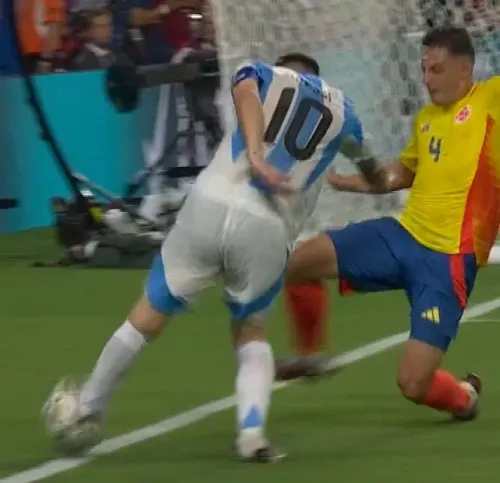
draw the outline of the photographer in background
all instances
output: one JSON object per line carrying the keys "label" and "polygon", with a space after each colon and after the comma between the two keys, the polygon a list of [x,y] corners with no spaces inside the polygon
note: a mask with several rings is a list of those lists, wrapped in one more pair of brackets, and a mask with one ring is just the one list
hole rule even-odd
{"label": "photographer in background", "polygon": [[[190,35],[189,30],[189,20],[185,11],[187,9],[195,9],[199,4],[199,0],[169,0],[158,2],[158,0],[132,0],[132,7],[129,22],[131,28],[138,29],[142,34],[144,41],[144,54],[143,63],[150,64],[157,64],[169,62],[176,51],[176,46],[168,42],[168,36],[173,33],[175,41],[179,31],[184,39]],[[173,27],[173,31],[166,35],[165,30],[170,23]],[[185,42],[182,38],[180,42]],[[171,23],[173,18],[174,24]]]}
{"label": "photographer in background", "polygon": [[114,59],[114,55],[111,49],[111,43],[113,31],[112,15],[107,7],[91,8],[81,13],[82,22],[81,31],[79,35],[83,42],[82,46],[70,64],[70,70],[76,71],[102,69],[108,67]]}
{"label": "photographer in background", "polygon": [[[209,150],[213,150],[219,143],[223,135],[215,100],[216,94],[219,88],[219,80],[217,55],[214,45],[214,29],[209,27],[211,23],[211,5],[209,0],[133,0],[134,4],[130,14],[130,26],[140,30],[144,38],[144,63],[193,63],[199,65],[201,70],[211,74],[201,79],[184,85],[184,94],[188,110],[192,113],[195,120],[202,122],[207,134],[207,143]],[[192,17],[199,18],[200,34],[196,34],[196,27]]]}

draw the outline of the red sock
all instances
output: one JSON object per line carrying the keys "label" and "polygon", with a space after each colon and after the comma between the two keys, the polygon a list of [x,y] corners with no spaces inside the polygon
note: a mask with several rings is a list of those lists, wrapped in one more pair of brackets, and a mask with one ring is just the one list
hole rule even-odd
{"label": "red sock", "polygon": [[327,290],[321,282],[310,282],[310,283],[298,285],[286,285],[285,290],[285,298],[290,320],[292,327],[292,343],[295,347],[298,354],[306,355],[319,352],[324,349],[326,341],[326,322],[328,306],[328,297]]}
{"label": "red sock", "polygon": [[442,370],[437,370],[431,384],[426,398],[424,404],[435,409],[452,413],[459,413],[465,411],[468,407],[470,399],[469,393],[462,387],[457,379],[453,375],[446,371]]}

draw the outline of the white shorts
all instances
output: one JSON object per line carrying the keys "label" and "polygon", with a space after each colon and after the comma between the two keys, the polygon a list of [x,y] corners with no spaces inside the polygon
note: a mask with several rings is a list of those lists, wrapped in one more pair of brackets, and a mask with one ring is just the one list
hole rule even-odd
{"label": "white shorts", "polygon": [[179,214],[176,223],[165,239],[160,254],[153,263],[147,282],[146,293],[153,308],[162,314],[171,315],[186,309],[200,291],[212,284],[215,276],[221,276],[225,285],[226,301],[234,320],[242,320],[262,313],[270,307],[282,288],[284,271],[288,257],[286,228],[280,219],[261,216],[207,197],[194,191],[189,196]]}
{"label": "white shorts", "polygon": [[335,199],[336,193],[325,183],[321,191],[318,201],[312,214],[306,222],[304,227],[294,242],[292,249],[321,233],[334,228],[340,228],[345,225],[345,222],[339,221],[338,212],[339,206]]}

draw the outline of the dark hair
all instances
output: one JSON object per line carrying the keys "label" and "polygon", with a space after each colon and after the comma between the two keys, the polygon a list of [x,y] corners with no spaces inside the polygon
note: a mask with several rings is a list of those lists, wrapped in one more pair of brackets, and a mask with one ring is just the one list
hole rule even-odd
{"label": "dark hair", "polygon": [[69,17],[68,23],[70,30],[73,35],[79,35],[89,29],[92,25],[93,20],[104,15],[110,14],[111,10],[107,6],[103,5],[104,6],[85,8],[70,12]]}
{"label": "dark hair", "polygon": [[303,65],[315,75],[320,76],[320,70],[318,62],[313,58],[305,54],[298,52],[292,52],[279,57],[275,63],[276,66],[286,67],[287,64],[292,63],[299,63]]}
{"label": "dark hair", "polygon": [[475,57],[475,50],[470,36],[465,28],[453,27],[438,27],[428,31],[422,41],[422,46],[430,48],[437,47],[446,49],[451,54],[455,56],[464,56],[469,57],[473,62]]}

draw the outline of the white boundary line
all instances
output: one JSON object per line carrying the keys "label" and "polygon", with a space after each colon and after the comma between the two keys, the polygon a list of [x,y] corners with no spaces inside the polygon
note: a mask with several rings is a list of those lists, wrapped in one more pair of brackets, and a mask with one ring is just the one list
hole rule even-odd
{"label": "white boundary line", "polygon": [[[156,423],[104,441],[91,451],[88,456],[80,458],[62,458],[49,461],[27,470],[19,472],[7,477],[0,479],[0,483],[33,483],[82,466],[92,461],[95,457],[110,454],[130,446],[179,429],[200,421],[234,406],[236,402],[233,395],[198,407],[183,413],[165,419]],[[372,342],[345,353],[333,359],[330,365],[330,369],[339,368],[360,361],[388,350],[404,342],[408,337],[408,332],[401,332]],[[492,300],[475,305],[465,312],[462,323],[467,322],[474,318],[479,317],[500,308],[500,297]],[[286,387],[292,383],[276,383],[273,389],[278,390]]]}
{"label": "white boundary line", "polygon": [[476,319],[469,321],[472,323],[477,324],[484,323],[482,324],[489,323],[498,323],[500,322],[500,318],[474,318]]}

